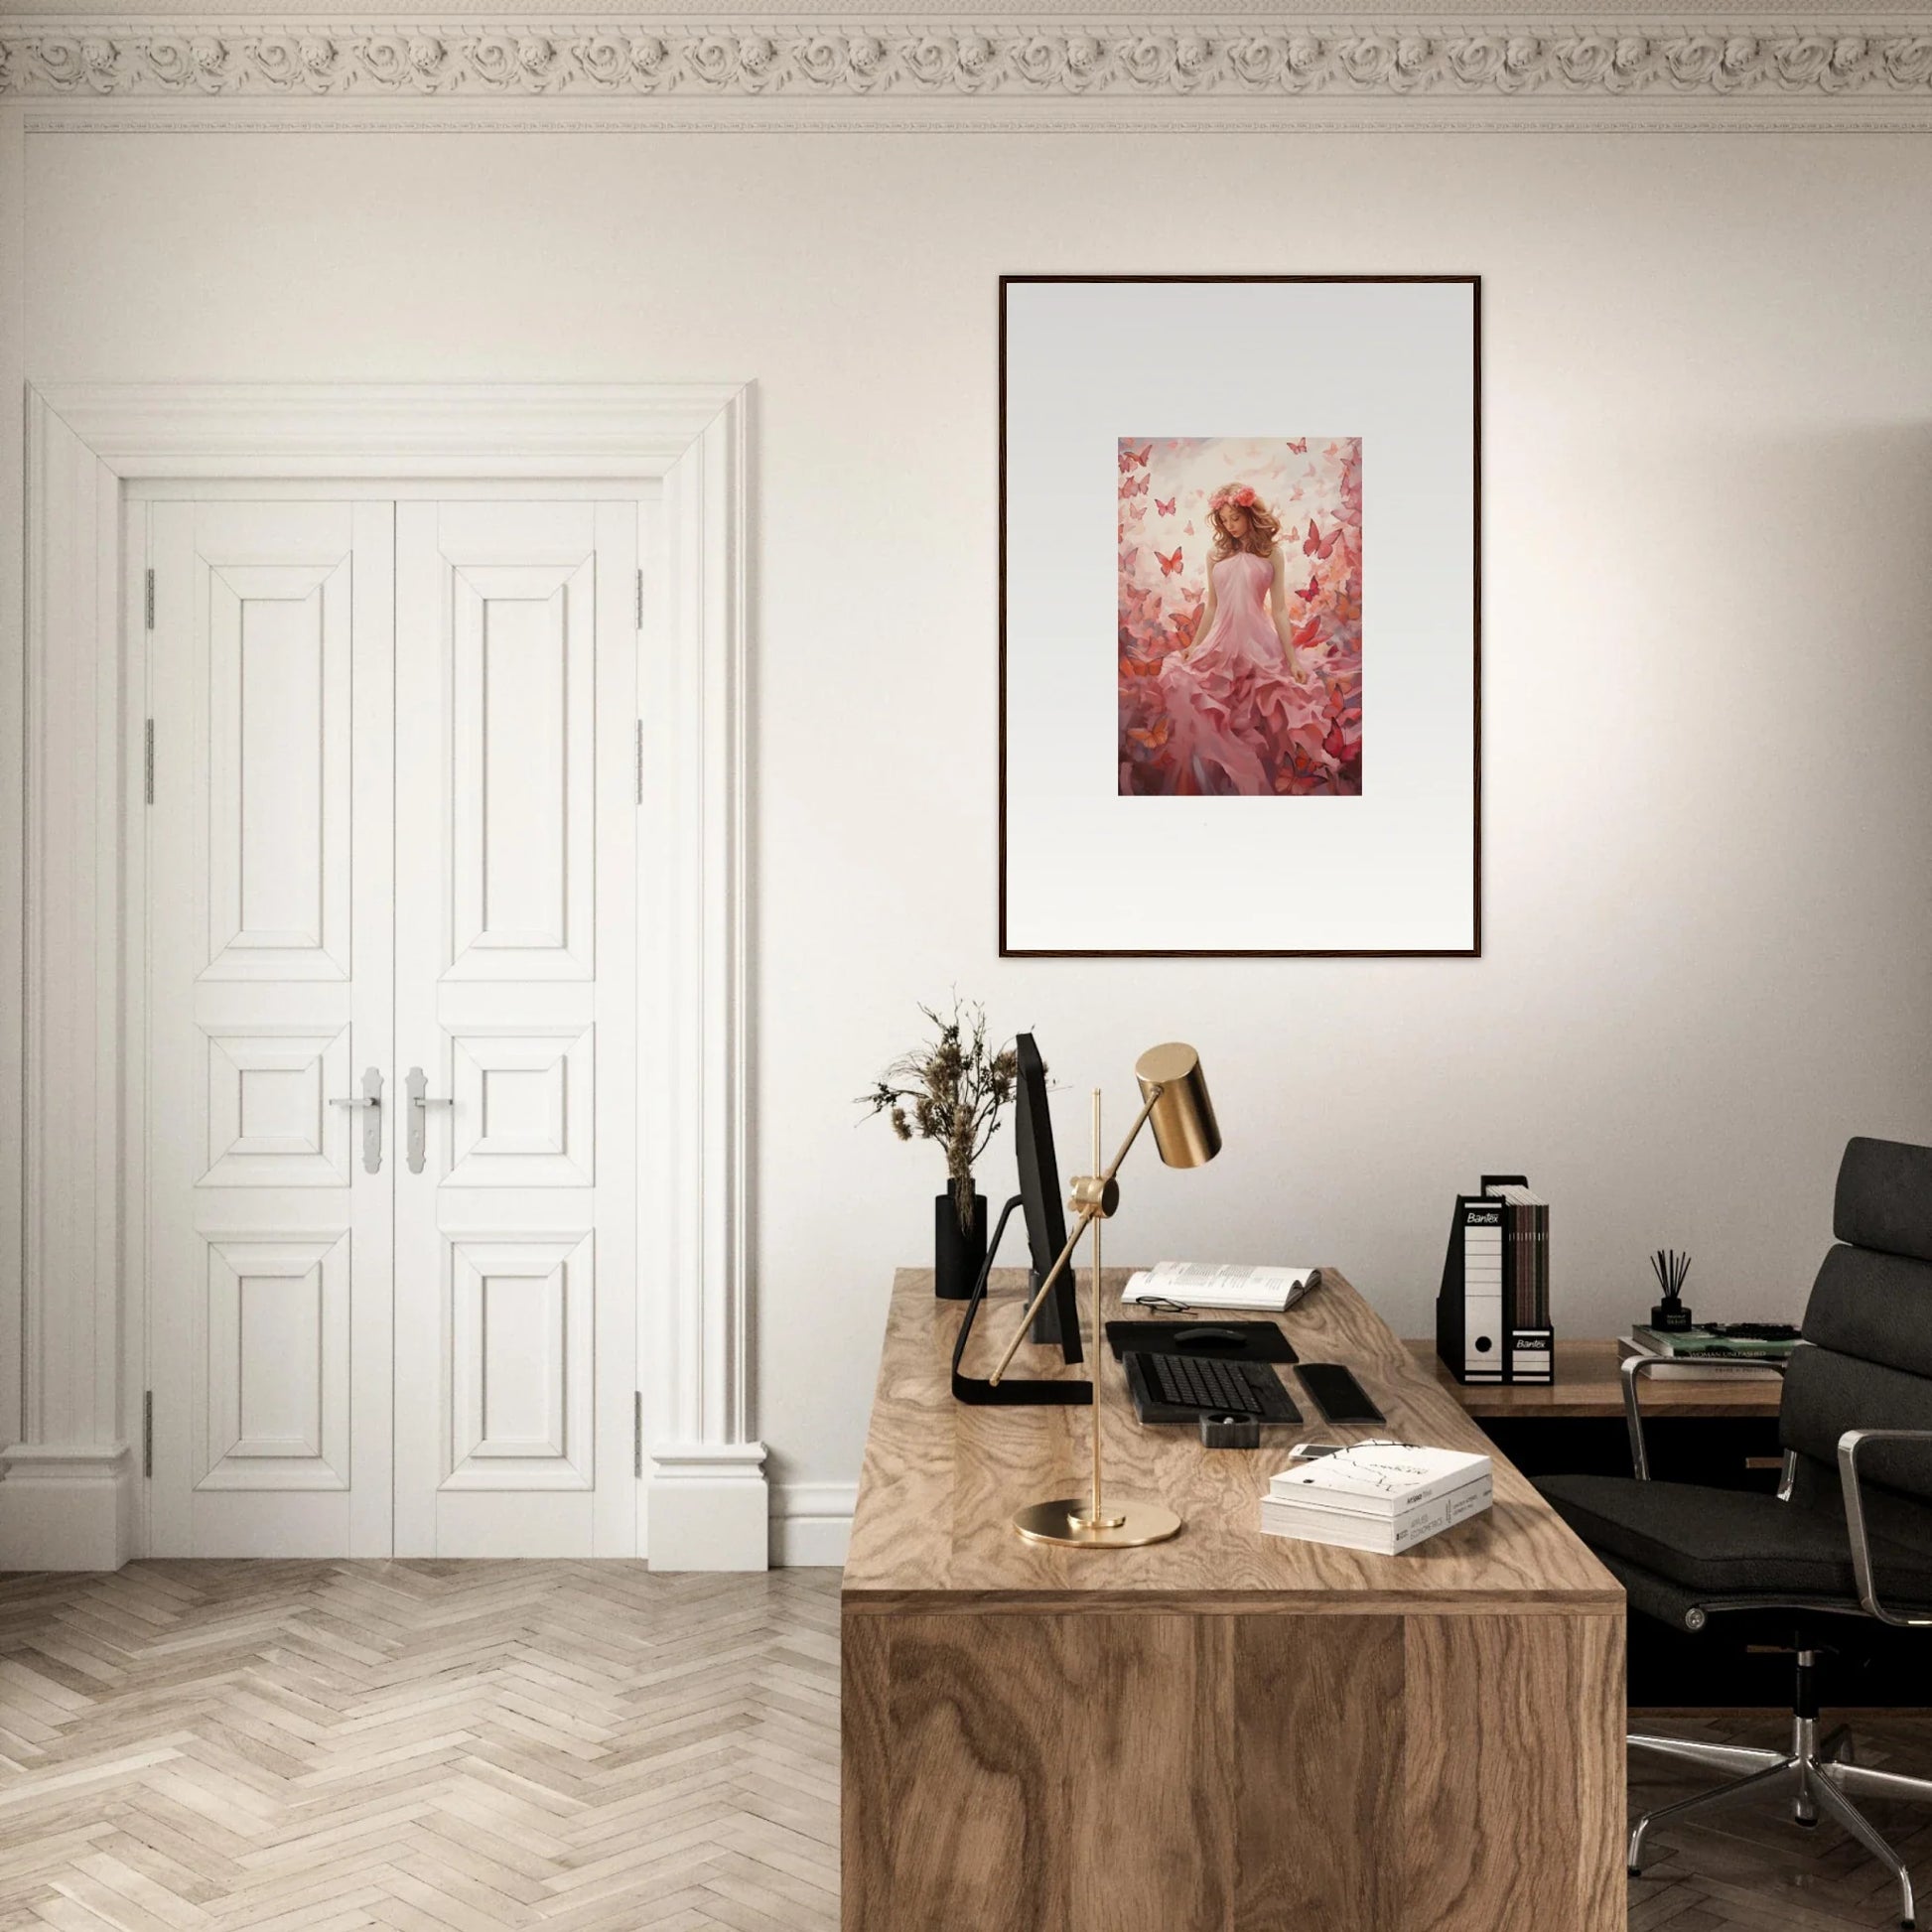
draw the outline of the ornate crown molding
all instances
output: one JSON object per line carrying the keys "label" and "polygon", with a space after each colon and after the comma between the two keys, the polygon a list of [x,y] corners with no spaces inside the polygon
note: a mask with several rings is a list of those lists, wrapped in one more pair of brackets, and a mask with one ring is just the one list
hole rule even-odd
{"label": "ornate crown molding", "polygon": [[1179,18],[1107,24],[648,23],[621,20],[360,24],[49,18],[0,24],[0,93],[46,100],[242,102],[502,101],[824,104],[931,102],[951,107],[1198,104],[1226,109],[1382,102],[1463,107],[1534,103],[1609,111],[1631,103],[1712,108],[1796,107],[1799,117],[1886,125],[1932,124],[1932,17],[1874,24],[1674,26],[1297,23]]}

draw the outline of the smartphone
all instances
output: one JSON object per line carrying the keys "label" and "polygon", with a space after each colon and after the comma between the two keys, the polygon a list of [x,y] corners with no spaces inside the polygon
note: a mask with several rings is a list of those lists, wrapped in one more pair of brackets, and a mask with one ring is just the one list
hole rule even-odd
{"label": "smartphone", "polygon": [[1302,1363],[1296,1370],[1325,1422],[1333,1424],[1364,1424],[1385,1422],[1386,1418],[1368,1396],[1350,1370],[1341,1364]]}

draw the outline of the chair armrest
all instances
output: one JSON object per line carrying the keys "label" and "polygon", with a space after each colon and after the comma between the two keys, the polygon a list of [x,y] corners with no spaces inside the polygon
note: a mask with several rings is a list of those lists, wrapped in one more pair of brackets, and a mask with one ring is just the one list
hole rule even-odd
{"label": "chair armrest", "polygon": [[[1673,1362],[1675,1358],[1637,1354],[1624,1359],[1620,1365],[1625,1410],[1634,1476],[1639,1480],[1650,1480],[1638,1386],[1640,1379],[1647,1372]],[[1699,1368],[1733,1370],[1772,1368],[1781,1378],[1787,1364],[1782,1361],[1733,1357],[1697,1357]]]}
{"label": "chair armrest", "polygon": [[1852,1560],[1860,1599],[1865,1612],[1882,1622],[1897,1626],[1932,1626],[1932,1606],[1890,1610],[1879,1602],[1873,1578],[1863,1511],[1862,1487],[1857,1464],[1860,1449],[1868,1443],[1911,1442],[1932,1446],[1932,1430],[1888,1429],[1847,1430],[1838,1443],[1838,1456]]}

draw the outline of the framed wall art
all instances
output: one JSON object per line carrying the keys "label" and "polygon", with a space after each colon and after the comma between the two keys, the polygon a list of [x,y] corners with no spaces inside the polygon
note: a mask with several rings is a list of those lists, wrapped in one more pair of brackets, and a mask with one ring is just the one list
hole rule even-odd
{"label": "framed wall art", "polygon": [[1479,277],[1015,276],[1001,279],[1000,940],[1006,955],[1474,955],[1480,951],[1479,668]]}

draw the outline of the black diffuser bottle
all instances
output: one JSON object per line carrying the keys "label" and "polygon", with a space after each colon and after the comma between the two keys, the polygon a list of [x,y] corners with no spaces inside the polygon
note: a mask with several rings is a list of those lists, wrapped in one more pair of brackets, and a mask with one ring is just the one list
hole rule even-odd
{"label": "black diffuser bottle", "polygon": [[1672,1250],[1662,1250],[1652,1256],[1651,1265],[1663,1292],[1662,1299],[1651,1310],[1650,1326],[1655,1330],[1674,1333],[1689,1330],[1694,1324],[1692,1311],[1681,1300],[1682,1286],[1688,1274],[1690,1255]]}

